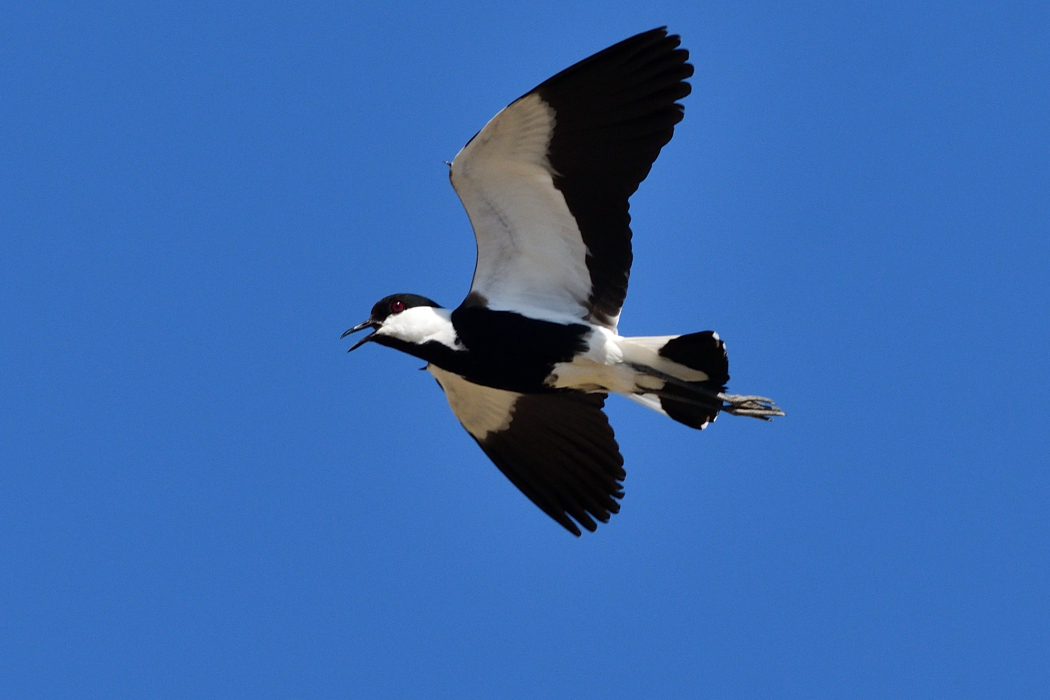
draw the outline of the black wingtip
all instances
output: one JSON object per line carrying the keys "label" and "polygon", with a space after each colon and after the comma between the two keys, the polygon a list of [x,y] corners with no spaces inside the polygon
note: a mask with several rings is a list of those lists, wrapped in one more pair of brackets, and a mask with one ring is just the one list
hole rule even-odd
{"label": "black wingtip", "polygon": [[[582,537],[582,532],[571,519],[563,516],[559,518],[554,519],[567,530],[571,534],[578,538]],[[595,530],[591,529],[592,533]]]}

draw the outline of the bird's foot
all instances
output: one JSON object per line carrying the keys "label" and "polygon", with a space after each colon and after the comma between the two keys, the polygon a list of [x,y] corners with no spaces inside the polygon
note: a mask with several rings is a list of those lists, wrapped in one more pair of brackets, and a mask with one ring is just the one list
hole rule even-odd
{"label": "bird's foot", "polygon": [[717,396],[725,403],[721,410],[733,415],[746,416],[768,421],[775,417],[785,416],[784,412],[776,406],[772,399],[760,396],[746,395],[733,395],[721,393]]}

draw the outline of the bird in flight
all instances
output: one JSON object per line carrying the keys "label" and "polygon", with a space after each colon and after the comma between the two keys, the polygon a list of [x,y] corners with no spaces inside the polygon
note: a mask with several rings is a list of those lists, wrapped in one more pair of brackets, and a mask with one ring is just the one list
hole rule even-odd
{"label": "bird in flight", "polygon": [[784,414],[769,398],[727,394],[728,361],[724,342],[712,330],[675,336],[623,337],[616,332],[632,261],[629,200],[684,115],[680,100],[689,94],[693,68],[679,37],[659,28],[626,39],[558,73],[501,110],[463,148],[450,164],[450,179],[471,221],[477,244],[477,262],[469,294],[452,311],[421,295],[402,293],[383,298],[372,307],[370,317],[342,335],[373,329],[349,351],[371,341],[419,357],[440,385],[456,418],[506,477],[545,513],[577,537],[619,511],[625,473],[619,449],[602,407],[609,392],[622,395],[690,427],[702,430],[722,412],[767,420]]}

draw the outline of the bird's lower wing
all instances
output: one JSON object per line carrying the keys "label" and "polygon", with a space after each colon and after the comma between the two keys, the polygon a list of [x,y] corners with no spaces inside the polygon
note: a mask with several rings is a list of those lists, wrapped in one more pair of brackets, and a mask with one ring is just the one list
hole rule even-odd
{"label": "bird's lower wing", "polygon": [[453,412],[467,431],[508,479],[544,512],[576,536],[581,534],[578,524],[591,531],[619,510],[617,499],[622,498],[623,462],[613,432],[603,411],[605,394],[569,392],[546,394],[522,394],[476,385],[459,376],[429,366],[444,391]]}

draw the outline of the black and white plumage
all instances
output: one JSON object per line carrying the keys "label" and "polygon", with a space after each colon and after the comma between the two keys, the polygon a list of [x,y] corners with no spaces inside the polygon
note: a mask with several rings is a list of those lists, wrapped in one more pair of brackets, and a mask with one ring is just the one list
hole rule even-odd
{"label": "black and white plumage", "polygon": [[450,165],[450,179],[471,220],[479,254],[469,295],[454,311],[418,295],[396,294],[376,302],[369,319],[344,333],[375,329],[350,349],[371,341],[423,358],[445,393],[454,415],[501,471],[541,509],[575,535],[618,512],[625,472],[614,434],[602,409],[608,393],[622,394],[691,427],[702,429],[722,411],[765,419],[783,414],[768,398],[724,394],[729,377],[725,345],[713,331],[678,336],[622,337],[616,331],[632,261],[629,201],[684,114],[679,100],[689,94],[692,69],[679,38],[659,28],[631,37],[564,70],[511,103],[470,140]]}

